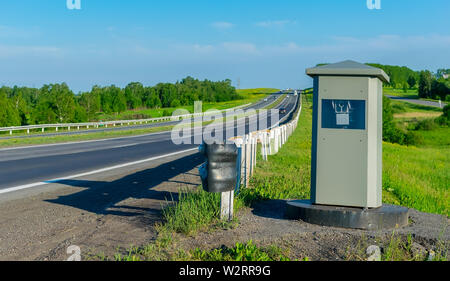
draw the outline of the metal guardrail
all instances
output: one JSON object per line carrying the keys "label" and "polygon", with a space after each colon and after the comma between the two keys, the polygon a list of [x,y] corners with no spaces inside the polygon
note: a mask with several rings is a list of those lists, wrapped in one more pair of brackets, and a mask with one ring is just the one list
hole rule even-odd
{"label": "metal guardrail", "polygon": [[[113,127],[120,125],[120,126],[134,124],[144,124],[160,122],[167,121],[175,121],[183,119],[188,118],[203,116],[211,114],[215,114],[212,112],[204,112],[200,113],[196,113],[183,115],[172,116],[168,116],[156,118],[144,119],[125,120],[109,121],[98,122],[76,123],[68,123],[46,124],[31,125],[25,126],[20,126],[4,127],[0,128],[0,132],[9,132],[10,135],[12,135],[14,131],[26,131],[28,135],[31,130],[35,130],[40,129],[44,133],[46,128],[55,128],[57,132],[59,128],[67,128],[69,132],[72,128],[76,128],[78,130],[84,126],[87,130],[91,127],[95,128],[112,126]],[[220,112],[226,112],[231,111],[249,106],[251,103],[224,110],[220,110]]]}
{"label": "metal guardrail", "polygon": [[[233,216],[233,204],[234,192],[239,193],[241,187],[248,187],[250,178],[253,176],[256,164],[258,144],[261,144],[261,154],[264,161],[268,161],[268,155],[273,155],[278,153],[279,149],[284,145],[295,130],[298,124],[299,117],[302,109],[301,94],[299,94],[296,100],[295,106],[291,110],[291,111],[268,129],[252,132],[243,136],[232,138],[238,149],[237,166],[237,177],[235,190],[221,193],[221,219],[231,220]],[[291,118],[289,122],[284,124],[282,123]]]}

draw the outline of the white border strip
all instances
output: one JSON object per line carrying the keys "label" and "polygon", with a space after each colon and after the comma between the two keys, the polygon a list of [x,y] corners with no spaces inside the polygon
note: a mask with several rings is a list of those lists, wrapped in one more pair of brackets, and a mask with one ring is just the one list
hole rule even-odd
{"label": "white border strip", "polygon": [[72,179],[99,173],[108,171],[121,168],[139,164],[146,162],[155,160],[189,152],[196,150],[199,148],[194,148],[172,153],[167,154],[149,158],[132,162],[127,163],[113,166],[92,171],[60,178],[56,179],[48,180],[41,182],[34,183],[13,187],[0,190],[0,194],[3,194],[15,191],[26,189],[33,187],[40,186],[53,183],[57,183],[63,180]]}

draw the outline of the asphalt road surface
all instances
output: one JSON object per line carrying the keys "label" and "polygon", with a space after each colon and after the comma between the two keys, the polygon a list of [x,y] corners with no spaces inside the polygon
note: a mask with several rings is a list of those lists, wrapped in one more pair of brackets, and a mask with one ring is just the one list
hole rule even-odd
{"label": "asphalt road surface", "polygon": [[400,97],[388,95],[385,96],[387,97],[394,100],[398,100],[406,102],[408,102],[416,104],[428,106],[442,108],[446,106],[446,103],[442,101],[440,106],[439,102],[437,102],[424,100],[414,99]]}
{"label": "asphalt road surface", "polygon": [[[113,131],[120,131],[136,129],[142,129],[158,127],[177,125],[180,121],[167,121],[165,122],[160,122],[144,124],[126,125],[118,127],[113,127],[105,128],[107,127],[92,129],[87,129],[67,131],[48,133],[31,134],[14,136],[4,136],[0,137],[0,139],[30,138],[33,138],[47,136],[70,135],[84,134],[104,132]],[[245,109],[258,109],[266,107],[273,103],[279,96],[279,94],[272,94],[266,98],[245,108]]]}
{"label": "asphalt road surface", "polygon": [[[122,168],[158,159],[166,155],[174,155],[195,150],[199,144],[185,144],[177,145],[171,141],[171,131],[137,136],[74,143],[34,146],[22,148],[0,149],[0,194],[16,190],[29,189],[51,183],[58,179],[71,179],[117,168]],[[294,108],[297,96],[288,95],[276,108],[286,108],[287,114]],[[258,103],[251,107],[255,109],[264,108],[271,101],[272,97],[266,102]],[[245,131],[249,132],[250,127],[248,117],[245,126]],[[230,126],[231,130],[238,134],[236,126]],[[227,130],[223,131],[223,137],[227,136]],[[280,114],[280,119],[284,117],[285,114]],[[190,136],[191,143],[193,143],[193,136]]]}
{"label": "asphalt road surface", "polygon": [[[119,248],[125,252],[132,245],[145,245],[152,242],[158,235],[153,225],[162,219],[161,211],[172,199],[176,200],[180,189],[195,188],[201,183],[197,168],[205,160],[198,151],[197,144],[176,145],[172,143],[170,131],[145,135],[103,140],[0,150],[0,260],[65,260],[70,257],[69,246],[79,247],[83,260],[97,254],[114,257]],[[286,107],[288,113],[293,107],[297,97],[289,96],[278,107]],[[250,122],[246,122],[245,130],[249,130],[253,122],[250,117]],[[258,107],[265,107],[261,103]],[[61,180],[50,181],[56,178]]]}

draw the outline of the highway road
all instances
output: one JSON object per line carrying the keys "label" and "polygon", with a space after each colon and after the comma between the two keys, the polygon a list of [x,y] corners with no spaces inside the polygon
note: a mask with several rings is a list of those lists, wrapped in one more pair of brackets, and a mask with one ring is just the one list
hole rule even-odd
{"label": "highway road", "polygon": [[[36,187],[55,182],[55,179],[70,179],[134,165],[158,159],[166,155],[171,156],[197,149],[198,144],[188,144],[176,145],[171,140],[171,132],[161,132],[144,135],[73,143],[33,146],[22,148],[0,149],[0,194],[8,192]],[[285,107],[288,113],[294,107],[296,96],[288,95],[276,108]],[[273,101],[276,95],[272,95],[267,101],[258,103],[250,107],[254,109],[264,108]],[[249,130],[248,117],[245,130]],[[280,119],[285,115],[280,114]],[[237,134],[237,128],[233,129]]]}
{"label": "highway road", "polygon": [[[194,144],[176,145],[172,143],[170,131],[137,136],[66,144],[48,145],[0,150],[0,260],[64,260],[69,257],[67,250],[72,244],[80,247],[84,261],[86,253],[102,254],[113,258],[119,247],[125,249],[133,245],[145,245],[155,240],[158,234],[154,226],[162,219],[161,210],[172,198],[176,200],[179,189],[196,188],[201,183],[197,168],[205,160]],[[288,96],[277,108],[286,107],[288,113],[293,106],[296,97]],[[257,108],[266,106],[260,103]]]}
{"label": "highway road", "polygon": [[420,105],[435,107],[442,108],[446,106],[448,104],[445,102],[441,102],[441,104],[439,104],[439,102],[416,99],[413,99],[395,96],[387,95],[385,96],[393,100],[398,100],[406,102],[408,102]]}
{"label": "highway road", "polygon": [[[180,121],[167,121],[165,122],[159,122],[144,124],[138,124],[128,125],[113,127],[108,127],[85,129],[78,130],[42,133],[36,133],[32,134],[9,136],[11,135],[4,136],[0,136],[0,140],[5,139],[29,138],[33,138],[47,136],[69,135],[86,134],[103,132],[118,131],[130,130],[137,129],[142,129],[151,128],[176,125]],[[263,108],[269,105],[276,100],[279,96],[278,94],[274,94],[267,97],[267,100],[263,99],[245,108],[246,109],[254,108],[256,109]]]}

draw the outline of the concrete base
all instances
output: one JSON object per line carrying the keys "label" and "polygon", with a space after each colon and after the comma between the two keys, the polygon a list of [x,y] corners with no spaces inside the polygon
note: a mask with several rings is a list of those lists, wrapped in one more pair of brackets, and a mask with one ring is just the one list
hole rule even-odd
{"label": "concrete base", "polygon": [[383,205],[382,207],[374,209],[367,209],[346,207],[319,205],[314,205],[308,200],[296,200],[287,202],[285,214],[286,218],[291,219],[300,219],[308,223],[329,226],[347,228],[370,230],[386,229],[406,226],[408,223],[408,208],[391,205]]}

